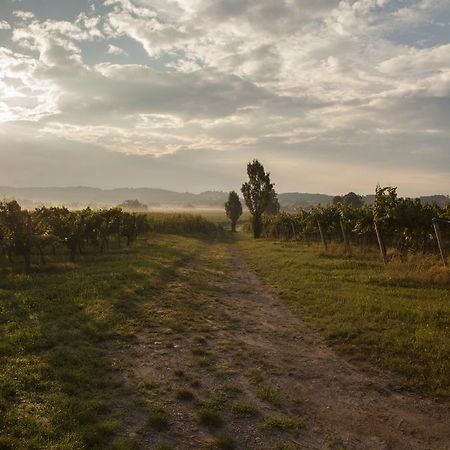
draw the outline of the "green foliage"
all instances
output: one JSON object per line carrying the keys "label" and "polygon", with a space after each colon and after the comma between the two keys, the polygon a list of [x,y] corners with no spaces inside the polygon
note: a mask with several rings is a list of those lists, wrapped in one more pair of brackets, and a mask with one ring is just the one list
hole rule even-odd
{"label": "green foliage", "polygon": [[270,181],[270,174],[265,172],[263,165],[256,159],[247,164],[247,174],[249,178],[249,181],[244,183],[241,189],[247,206],[252,216],[252,226],[254,237],[258,239],[261,235],[263,230],[263,225],[262,216],[268,205],[273,194],[273,185]]}
{"label": "green foliage", "polygon": [[31,215],[26,211],[22,210],[19,204],[15,200],[8,203],[0,203],[0,231],[1,243],[5,252],[11,261],[13,252],[24,257],[25,265],[25,271],[29,272],[31,265],[31,253],[34,246],[38,244],[36,237]]}
{"label": "green foliage", "polygon": [[306,422],[302,419],[288,417],[278,418],[273,418],[268,418],[264,421],[263,425],[263,429],[268,430],[275,431],[289,431],[297,433],[306,428]]}
{"label": "green foliage", "polygon": [[363,197],[353,192],[349,192],[349,193],[343,196],[338,196],[334,197],[332,202],[334,206],[340,204],[347,207],[357,208],[361,208],[364,204]]}
{"label": "green foliage", "polygon": [[269,201],[265,209],[265,214],[271,215],[275,215],[279,213],[281,208],[280,205],[277,194],[274,189],[272,189]]}
{"label": "green foliage", "polygon": [[259,399],[261,400],[269,403],[276,407],[278,407],[281,405],[281,401],[279,397],[279,395],[277,391],[270,387],[267,387],[263,386],[258,389],[257,394]]}
{"label": "green foliage", "polygon": [[238,195],[235,191],[230,191],[228,199],[225,205],[226,216],[230,219],[232,232],[236,232],[236,224],[243,211],[241,202]]}
{"label": "green foliage", "polygon": [[[403,260],[410,254],[419,253],[425,254],[437,251],[436,239],[432,225],[433,218],[448,220],[450,213],[450,206],[440,207],[435,203],[422,203],[419,199],[399,198],[395,187],[377,187],[374,205],[361,205],[356,194],[350,193],[327,206],[317,206],[308,210],[300,209],[293,213],[282,213],[272,216],[263,216],[263,236],[288,240],[301,240],[307,243],[318,238],[318,221],[320,223],[327,241],[343,242],[341,222],[345,225],[350,242],[354,245],[358,245],[364,248],[371,245],[377,245],[374,223],[376,221],[388,248],[393,249]],[[450,241],[450,227],[444,226],[441,231],[446,242]]]}
{"label": "green foliage", "polygon": [[238,417],[249,417],[256,416],[258,413],[257,409],[252,405],[244,402],[242,401],[238,401],[232,404],[231,410],[234,415]]}
{"label": "green foliage", "polygon": [[86,248],[102,253],[109,249],[112,241],[120,248],[123,238],[127,246],[131,246],[136,240],[139,235],[148,231],[177,234],[219,234],[222,226],[215,224],[201,216],[182,214],[140,214],[123,211],[119,208],[95,210],[88,208],[78,211],[72,211],[64,207],[42,207],[30,212],[22,209],[16,201],[6,203],[0,202],[0,250],[12,262],[15,255],[22,257],[25,263],[26,272],[30,272],[33,254],[37,252],[42,263],[46,263],[46,255],[51,250],[50,254],[54,256],[60,247],[65,248],[71,262],[75,261],[78,255],[86,254]]}
{"label": "green foliage", "polygon": [[82,254],[84,246],[88,244],[92,246],[99,245],[101,253],[109,246],[109,240],[112,236],[116,237],[119,244],[121,236],[126,236],[128,246],[136,240],[138,234],[147,230],[146,217],[124,212],[117,208],[94,211],[89,208],[79,211],[71,211],[64,207],[41,207],[32,212],[23,210],[16,201],[6,203],[0,203],[0,245],[11,261],[14,254],[23,256],[26,271],[30,272],[32,254],[33,250],[38,250],[42,263],[46,263],[44,252],[50,246],[56,253],[56,247],[62,246],[68,249],[70,261],[74,261],[77,254]]}

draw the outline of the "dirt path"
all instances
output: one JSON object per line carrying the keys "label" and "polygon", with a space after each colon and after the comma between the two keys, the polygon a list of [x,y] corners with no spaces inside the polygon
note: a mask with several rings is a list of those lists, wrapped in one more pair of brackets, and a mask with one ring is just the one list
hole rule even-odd
{"label": "dirt path", "polygon": [[179,276],[168,287],[159,304],[154,306],[155,328],[141,331],[136,344],[121,350],[117,358],[127,370],[118,372],[123,384],[123,399],[116,407],[128,418],[124,437],[135,439],[139,448],[166,449],[236,448],[241,449],[450,449],[450,413],[446,408],[426,399],[393,389],[394,381],[367,375],[335,354],[319,336],[309,330],[282,305],[249,269],[237,249],[230,245],[216,244],[190,264],[179,271]]}

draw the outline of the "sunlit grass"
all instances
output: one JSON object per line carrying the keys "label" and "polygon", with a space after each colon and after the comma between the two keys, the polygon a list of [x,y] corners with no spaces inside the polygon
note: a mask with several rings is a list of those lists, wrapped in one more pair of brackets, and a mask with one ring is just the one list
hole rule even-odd
{"label": "sunlit grass", "polygon": [[254,240],[242,236],[238,244],[252,267],[274,290],[304,322],[324,333],[332,345],[356,360],[367,361],[401,375],[409,386],[423,390],[430,394],[448,398],[450,393],[450,290],[446,278],[446,270],[436,266],[435,262],[416,258],[401,263],[395,260],[386,267],[381,263],[375,252],[365,255],[357,254],[352,259],[336,252],[326,256],[318,245],[307,246],[296,242],[276,242],[269,240]]}

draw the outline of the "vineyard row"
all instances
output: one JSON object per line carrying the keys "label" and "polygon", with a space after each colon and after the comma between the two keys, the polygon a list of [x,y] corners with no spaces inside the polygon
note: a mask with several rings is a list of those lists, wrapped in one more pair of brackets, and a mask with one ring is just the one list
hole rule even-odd
{"label": "vineyard row", "polygon": [[308,242],[316,237],[320,240],[327,252],[329,242],[334,241],[342,242],[345,246],[347,253],[351,254],[351,246],[377,246],[385,263],[388,261],[387,248],[395,250],[401,258],[405,258],[408,254],[417,253],[425,254],[439,252],[444,264],[447,265],[447,255],[450,239],[450,204],[442,207],[436,204],[424,204],[418,199],[401,198],[397,196],[396,188],[389,187],[383,188],[378,187],[374,204],[356,208],[339,203],[335,205],[318,206],[308,210],[301,209],[293,213],[281,213],[273,216],[267,215],[264,220],[265,237],[301,240]]}

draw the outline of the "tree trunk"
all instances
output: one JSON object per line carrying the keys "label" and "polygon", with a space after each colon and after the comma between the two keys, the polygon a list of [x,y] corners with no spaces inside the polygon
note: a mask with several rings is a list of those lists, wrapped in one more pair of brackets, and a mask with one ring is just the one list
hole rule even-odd
{"label": "tree trunk", "polygon": [[37,248],[40,255],[41,260],[42,264],[46,264],[46,261],[44,253],[41,245],[39,244],[37,244]]}
{"label": "tree trunk", "polygon": [[263,226],[262,219],[261,215],[256,215],[255,213],[252,218],[252,225],[254,238],[256,239],[261,237],[262,231]]}

